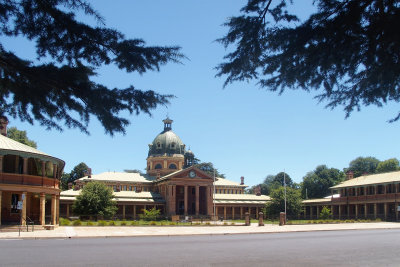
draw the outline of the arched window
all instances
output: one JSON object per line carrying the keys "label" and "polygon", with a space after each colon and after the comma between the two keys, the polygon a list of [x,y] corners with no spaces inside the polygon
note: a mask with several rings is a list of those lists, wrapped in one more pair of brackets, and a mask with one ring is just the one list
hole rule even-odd
{"label": "arched window", "polygon": [[156,164],[155,169],[162,169],[162,165],[160,164]]}
{"label": "arched window", "polygon": [[157,148],[161,148],[161,145],[158,141],[157,146]]}
{"label": "arched window", "polygon": [[171,144],[171,148],[175,148],[175,143],[173,141]]}
{"label": "arched window", "polygon": [[171,163],[169,166],[169,169],[177,169],[177,166],[175,164]]}

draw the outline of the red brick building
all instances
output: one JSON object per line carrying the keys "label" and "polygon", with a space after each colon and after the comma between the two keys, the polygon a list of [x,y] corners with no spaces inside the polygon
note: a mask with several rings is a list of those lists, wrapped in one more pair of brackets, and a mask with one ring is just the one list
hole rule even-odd
{"label": "red brick building", "polygon": [[61,193],[61,216],[69,217],[72,213],[71,206],[82,186],[91,181],[100,181],[113,188],[115,197],[119,209],[117,215],[122,218],[135,218],[146,209],[154,207],[161,210],[165,216],[179,215],[212,216],[215,208],[215,214],[226,219],[243,218],[245,212],[250,212],[254,219],[268,200],[269,196],[245,194],[244,177],[238,182],[231,181],[220,177],[214,177],[193,166],[194,154],[190,150],[186,150],[186,146],[172,130],[172,121],[168,117],[164,121],[164,130],[156,136],[149,146],[146,168],[146,174],[108,172],[95,175],[88,175],[77,180],[74,188]]}
{"label": "red brick building", "polygon": [[40,225],[50,224],[51,225],[58,225],[59,213],[59,199],[60,195],[59,182],[65,163],[59,159],[6,137],[8,120],[4,117],[0,117],[0,221],[0,225],[22,223],[23,226],[28,222],[33,222]]}
{"label": "red brick building", "polygon": [[314,219],[318,218],[323,206],[326,206],[331,209],[334,218],[341,219],[373,219],[380,218],[384,220],[399,221],[400,185],[400,171],[386,173],[366,175],[354,178],[352,173],[348,173],[346,181],[338,185],[331,187],[332,192],[332,196],[328,198],[307,200],[303,201],[304,207],[304,213],[305,217]]}

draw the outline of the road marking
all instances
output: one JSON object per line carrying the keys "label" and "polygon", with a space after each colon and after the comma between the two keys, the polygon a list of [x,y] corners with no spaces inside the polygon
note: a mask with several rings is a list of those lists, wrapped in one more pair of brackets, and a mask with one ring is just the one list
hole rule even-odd
{"label": "road marking", "polygon": [[9,241],[19,241],[24,239],[2,239],[0,240]]}

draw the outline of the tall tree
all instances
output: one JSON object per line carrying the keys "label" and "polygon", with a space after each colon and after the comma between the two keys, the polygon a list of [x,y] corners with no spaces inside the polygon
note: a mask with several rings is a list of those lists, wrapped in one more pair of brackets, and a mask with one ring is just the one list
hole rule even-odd
{"label": "tall tree", "polygon": [[113,192],[111,188],[107,187],[104,183],[94,181],[86,184],[83,188],[80,193],[76,198],[73,205],[73,209],[76,214],[86,216],[96,216],[98,215],[107,217],[111,217],[115,214],[117,210],[116,201],[113,200]]}
{"label": "tall tree", "polygon": [[[119,132],[125,133],[125,127],[131,122],[122,114],[138,114],[142,112],[151,114],[151,110],[160,105],[167,105],[172,95],[162,95],[151,90],[143,91],[132,86],[125,88],[109,88],[103,84],[96,83],[92,79],[98,67],[112,64],[125,71],[143,73],[147,71],[159,71],[160,67],[168,62],[179,62],[184,57],[180,52],[180,48],[175,46],[169,47],[147,46],[142,39],[128,39],[119,31],[105,27],[104,19],[84,0],[0,0],[0,36],[25,37],[35,43],[37,59],[45,63],[36,63],[19,57],[0,42],[0,115],[8,115],[33,124],[35,121],[49,129],[77,128],[86,133],[90,117],[98,118],[106,133],[112,135]],[[77,20],[74,14],[78,12],[96,19],[99,25],[94,27]]]}
{"label": "tall tree", "polygon": [[275,175],[267,175],[263,182],[263,183],[256,185],[252,187],[248,190],[248,193],[253,193],[255,192],[255,188],[259,186],[261,189],[261,194],[265,195],[269,195],[272,190],[284,185],[284,178],[287,186],[295,189],[296,185],[292,180],[291,178],[287,173],[281,172],[279,173]]}
{"label": "tall tree", "polygon": [[325,165],[318,165],[315,170],[308,173],[303,177],[303,181],[301,184],[301,194],[303,199],[308,198],[321,198],[329,195],[330,191],[329,188],[345,180],[345,176],[344,172],[334,168],[329,168]]}
{"label": "tall tree", "polygon": [[372,174],[376,172],[376,169],[380,161],[374,157],[358,157],[350,162],[349,167],[344,169],[346,173],[350,171],[352,171],[354,175],[354,177],[358,177],[364,174]]}
{"label": "tall tree", "polygon": [[214,171],[216,177],[225,178],[225,174],[219,172],[217,168],[214,167],[213,163],[209,162],[201,162],[197,161],[200,163],[195,164],[195,168],[196,167],[205,172],[211,176],[213,176],[214,175]]}
{"label": "tall tree", "polygon": [[37,148],[37,145],[35,141],[31,140],[27,137],[27,132],[18,130],[16,127],[9,127],[11,128],[7,129],[7,137],[16,141],[34,148]]}
{"label": "tall tree", "polygon": [[377,165],[376,172],[378,173],[382,173],[387,172],[396,171],[400,169],[399,162],[396,158],[392,158],[384,161],[379,162],[378,167]]}
{"label": "tall tree", "polygon": [[[375,105],[380,107],[388,102],[400,102],[400,66],[399,62],[400,46],[400,31],[393,25],[400,25],[400,6],[398,1],[370,0],[313,0],[317,10],[304,21],[300,22],[297,16],[288,11],[287,4],[293,0],[249,0],[241,10],[242,15],[229,18],[225,24],[229,29],[227,34],[218,40],[226,47],[233,46],[233,50],[224,57],[226,61],[217,66],[217,76],[227,76],[225,85],[237,81],[256,79],[262,88],[281,93],[287,89],[302,89],[306,91],[314,90],[318,92],[316,98],[320,101],[326,101],[328,109],[343,105],[347,118],[353,110],[360,110],[361,106]],[[391,120],[396,122],[400,117],[400,112]]]}
{"label": "tall tree", "polygon": [[[272,200],[266,203],[265,209],[266,215],[271,218],[277,218],[280,212],[284,212],[285,208],[285,200],[284,187],[281,186],[272,190],[270,196]],[[286,189],[286,210],[288,216],[298,216],[301,211],[302,203],[300,190],[288,187]]]}
{"label": "tall tree", "polygon": [[88,174],[89,168],[84,162],[81,162],[72,169],[70,173],[66,173],[64,172],[61,178],[61,184],[62,190],[67,190],[68,188],[68,183],[72,183],[76,180],[85,176],[87,172]]}

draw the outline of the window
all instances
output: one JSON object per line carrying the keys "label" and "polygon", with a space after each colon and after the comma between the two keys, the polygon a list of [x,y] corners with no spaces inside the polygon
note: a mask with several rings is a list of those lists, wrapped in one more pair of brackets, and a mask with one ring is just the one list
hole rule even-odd
{"label": "window", "polygon": [[157,146],[157,148],[161,148],[161,145],[158,141]]}
{"label": "window", "polygon": [[117,191],[117,188],[115,184],[113,187],[113,191]]}
{"label": "window", "polygon": [[192,195],[195,195],[195,188],[192,188]]}
{"label": "window", "polygon": [[173,143],[175,142],[171,143],[171,148],[175,148],[175,143]]}
{"label": "window", "polygon": [[160,164],[156,164],[155,169],[162,169],[162,165]]}
{"label": "window", "polygon": [[127,191],[127,186],[125,184],[123,187],[124,192],[125,191]]}
{"label": "window", "polygon": [[12,194],[11,197],[11,213],[18,213],[18,211],[17,207],[19,199],[19,195],[17,194]]}
{"label": "window", "polygon": [[171,163],[169,166],[169,169],[177,169],[177,166],[175,164]]}

